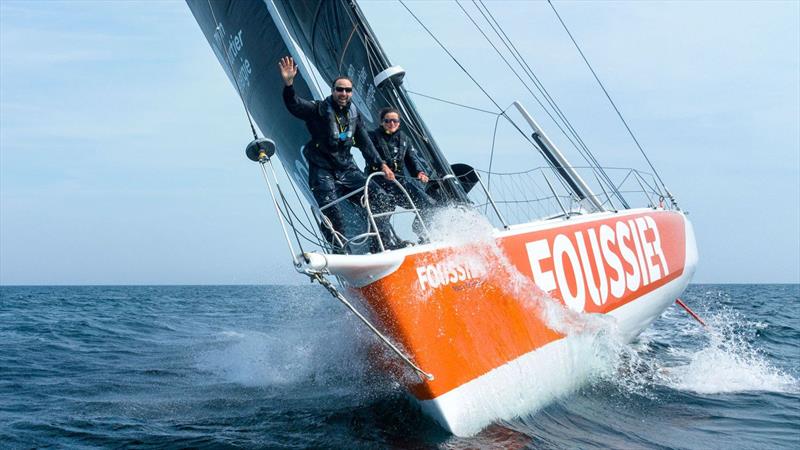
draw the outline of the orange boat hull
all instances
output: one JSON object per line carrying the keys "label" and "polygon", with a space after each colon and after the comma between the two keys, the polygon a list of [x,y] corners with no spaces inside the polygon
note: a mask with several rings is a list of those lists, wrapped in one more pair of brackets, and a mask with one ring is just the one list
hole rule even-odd
{"label": "orange boat hull", "polygon": [[[563,338],[580,326],[582,313],[600,313],[614,316],[623,339],[632,339],[669,306],[688,284],[698,258],[690,223],[682,213],[645,209],[615,213],[606,213],[534,223],[494,233],[493,242],[479,242],[462,245],[428,245],[384,254],[360,256],[329,256],[328,270],[343,277],[359,291],[380,328],[402,347],[417,365],[435,378],[408,381],[408,390],[420,401],[425,411],[456,435],[472,435],[493,420],[513,418],[532,405],[524,400],[525,393],[520,379],[537,373],[536,386],[541,386],[546,376],[561,376],[553,365],[561,364],[569,343]],[[486,407],[487,402],[503,404],[497,408]],[[567,307],[555,307],[553,298]],[[541,370],[543,365],[551,366],[545,375]],[[351,258],[362,258],[354,266]]]}

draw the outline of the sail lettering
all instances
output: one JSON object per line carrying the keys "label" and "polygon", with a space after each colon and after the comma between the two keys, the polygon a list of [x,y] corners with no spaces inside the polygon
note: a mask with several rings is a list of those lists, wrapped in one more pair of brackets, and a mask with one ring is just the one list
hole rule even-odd
{"label": "sail lettering", "polygon": [[240,29],[236,35],[229,39],[228,46],[228,54],[231,59],[235,59],[241,49],[242,49],[243,45],[242,35],[243,31]]}
{"label": "sail lettering", "polygon": [[[243,30],[241,29],[235,34],[227,39],[227,44],[223,44],[226,34],[225,29],[222,23],[218,23],[214,36],[214,43],[212,46],[219,57],[227,61],[231,75],[235,77],[235,83],[238,89],[243,91],[250,87],[250,77],[252,74],[252,69],[250,61],[246,58],[243,51],[244,45]],[[224,55],[220,57],[220,52]],[[236,68],[238,64],[238,71]]]}

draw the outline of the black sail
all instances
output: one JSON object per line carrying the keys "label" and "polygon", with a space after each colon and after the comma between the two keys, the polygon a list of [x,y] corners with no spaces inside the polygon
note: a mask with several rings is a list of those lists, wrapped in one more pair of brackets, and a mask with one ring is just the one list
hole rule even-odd
{"label": "black sail", "polygon": [[[238,91],[254,120],[263,134],[276,142],[278,158],[311,204],[315,204],[308,187],[308,167],[301,151],[309,137],[303,122],[290,115],[283,104],[281,97],[283,82],[277,67],[278,60],[290,52],[264,1],[253,0],[187,0],[188,5],[226,73]],[[305,78],[299,74],[294,83],[295,91],[304,98],[316,98]]]}
{"label": "black sail", "polygon": [[[301,69],[293,84],[300,97],[321,99],[329,94],[330,82],[339,75],[345,75],[353,79],[355,91],[353,100],[369,128],[378,126],[378,111],[385,106],[395,106],[405,113],[407,132],[431,167],[433,177],[444,177],[453,173],[402,87],[391,83],[379,89],[374,86],[374,77],[391,65],[357,5],[349,0],[187,0],[188,5],[229,77],[236,87],[260,130],[277,144],[278,156],[310,203],[314,202],[307,185],[307,164],[300,151],[309,138],[303,123],[289,114],[281,99],[282,82],[276,63],[283,56],[292,54]],[[451,199],[462,201],[467,197],[451,180],[449,188],[441,190]]]}
{"label": "black sail", "polygon": [[354,12],[348,2],[342,2],[338,0],[324,0],[302,1],[279,0],[275,2],[293,36],[304,50],[309,61],[317,68],[324,79],[329,81],[341,75],[347,76],[353,80],[355,93],[353,98],[368,127],[377,126],[377,111],[390,104],[384,99],[376,98],[376,89],[373,83],[374,75],[383,69],[368,57],[362,30],[355,21]]}

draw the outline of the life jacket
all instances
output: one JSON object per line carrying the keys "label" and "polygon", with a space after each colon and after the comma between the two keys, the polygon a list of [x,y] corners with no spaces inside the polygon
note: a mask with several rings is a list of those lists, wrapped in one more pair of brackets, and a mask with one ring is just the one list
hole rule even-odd
{"label": "life jacket", "polygon": [[333,103],[334,101],[332,97],[328,97],[323,101],[319,103],[319,112],[321,117],[326,117],[329,125],[329,135],[327,144],[332,148],[337,148],[340,144],[348,148],[355,145],[354,143],[353,136],[358,116],[358,112],[352,101],[348,106],[344,119],[336,114],[336,108]]}
{"label": "life jacket", "polygon": [[[387,136],[384,129],[380,128],[375,131],[377,138],[373,140],[376,145],[379,154],[385,161],[390,168],[395,172],[399,171],[405,157],[408,147],[405,135],[401,134],[399,130],[391,136]],[[396,145],[389,146],[389,141],[396,141]],[[379,168],[374,168],[374,170],[379,170]]]}

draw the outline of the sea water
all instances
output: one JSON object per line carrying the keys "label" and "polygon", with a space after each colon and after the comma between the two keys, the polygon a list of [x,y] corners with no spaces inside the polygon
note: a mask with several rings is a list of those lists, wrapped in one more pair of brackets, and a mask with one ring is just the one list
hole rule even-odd
{"label": "sea water", "polygon": [[162,286],[0,287],[0,448],[58,447],[62,448],[139,447],[278,448],[482,448],[796,448],[800,440],[800,347],[800,285],[690,285],[683,298],[709,325],[702,327],[677,306],[671,308],[634,342],[621,349],[607,349],[613,370],[598,371],[578,388],[515,420],[492,425],[470,439],[451,436],[422,414],[395,380],[366,364],[374,340],[357,320],[319,286]]}

